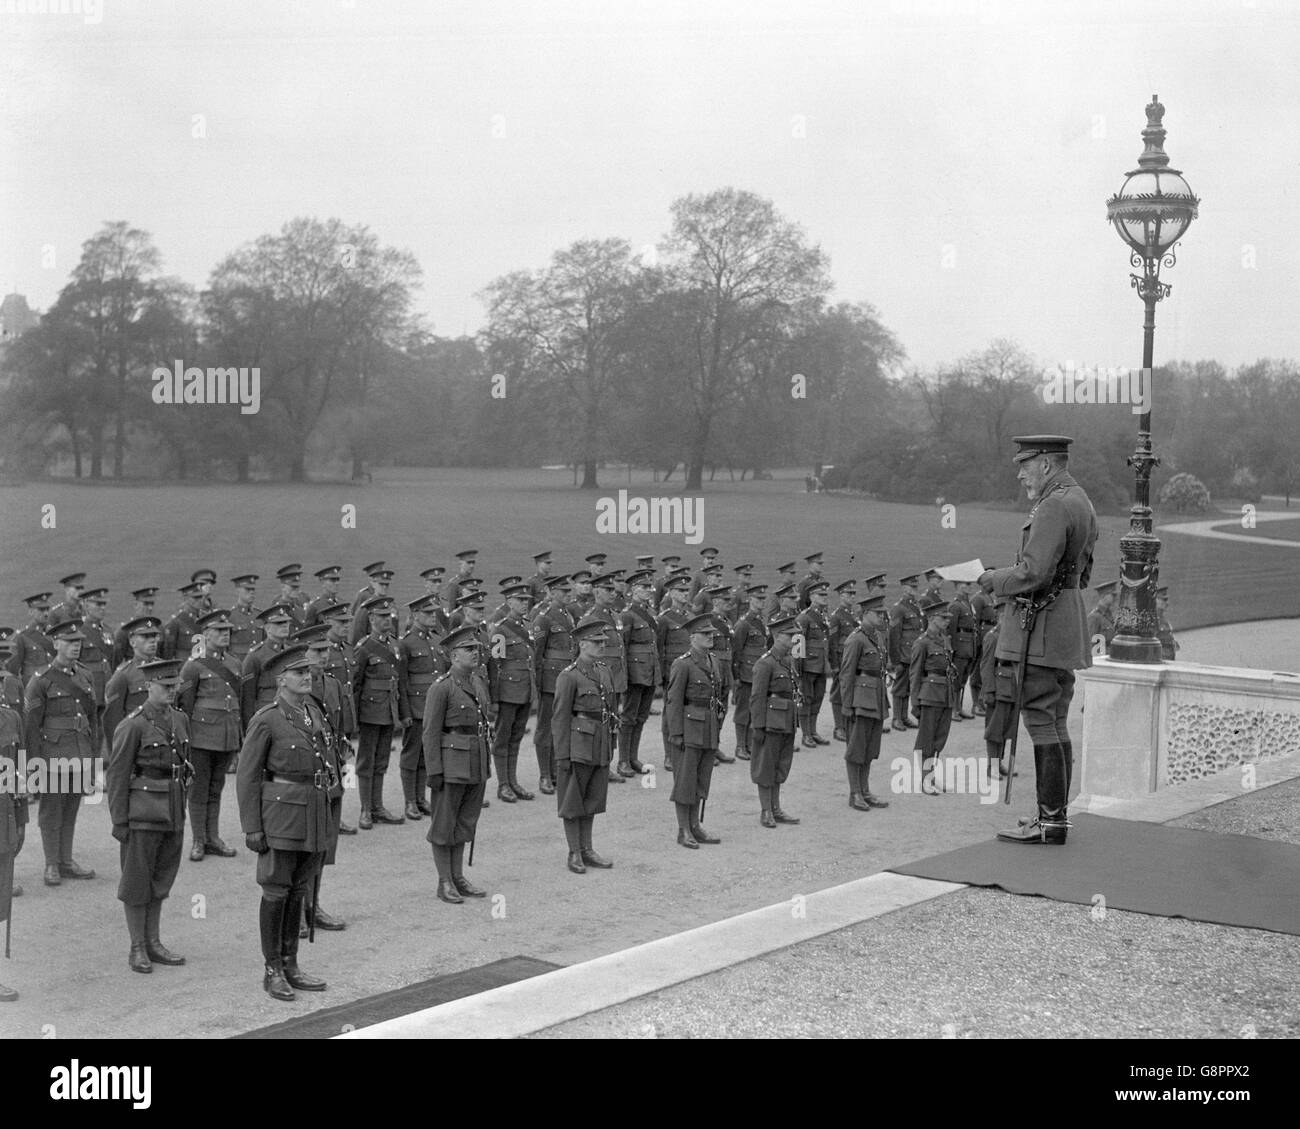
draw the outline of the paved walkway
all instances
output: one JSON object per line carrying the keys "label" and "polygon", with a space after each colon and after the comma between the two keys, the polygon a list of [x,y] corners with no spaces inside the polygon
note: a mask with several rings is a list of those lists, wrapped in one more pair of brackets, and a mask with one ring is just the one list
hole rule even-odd
{"label": "paved walkway", "polygon": [[[1225,512],[1209,520],[1160,525],[1157,534],[1176,533],[1207,538],[1300,549],[1300,541],[1271,538],[1246,532],[1227,532],[1216,528],[1240,516]],[[1262,512],[1255,515],[1256,524],[1273,521],[1295,520],[1296,512]]]}

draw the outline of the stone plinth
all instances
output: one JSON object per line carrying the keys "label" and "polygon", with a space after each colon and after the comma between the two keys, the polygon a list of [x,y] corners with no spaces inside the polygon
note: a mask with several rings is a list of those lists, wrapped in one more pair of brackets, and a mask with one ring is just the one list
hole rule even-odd
{"label": "stone plinth", "polygon": [[1079,685],[1084,704],[1080,793],[1073,806],[1085,810],[1103,808],[1109,803],[1144,796],[1169,786],[1213,775],[1239,766],[1300,751],[1300,674],[1175,662],[1151,666],[1110,662],[1105,657],[1095,659],[1093,668],[1079,672]]}

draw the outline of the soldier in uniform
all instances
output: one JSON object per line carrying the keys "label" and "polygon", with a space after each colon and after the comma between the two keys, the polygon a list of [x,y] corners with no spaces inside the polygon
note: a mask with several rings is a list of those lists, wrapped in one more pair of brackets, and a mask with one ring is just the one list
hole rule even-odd
{"label": "soldier in uniform", "polygon": [[711,604],[706,593],[708,589],[720,585],[722,566],[718,564],[708,564],[703,567],[695,574],[692,583],[701,585],[691,593],[690,603],[691,609],[695,615],[703,614],[711,610]]}
{"label": "soldier in uniform", "polygon": [[114,838],[120,843],[121,877],[116,897],[124,904],[130,942],[128,967],[138,973],[152,973],[154,964],[182,966],[186,959],[169,950],[160,940],[160,918],[163,901],[169,896],[180,866],[185,825],[186,790],[192,776],[186,715],[173,707],[180,660],[156,660],[142,667],[148,698],[125,718],[114,734],[112,753],[106,773],[105,790]]}
{"label": "soldier in uniform", "polygon": [[665,599],[666,587],[675,575],[675,571],[681,560],[681,556],[674,554],[670,554],[660,558],[663,571],[655,581],[652,607],[657,610],[661,607]]}
{"label": "soldier in uniform", "polygon": [[[340,717],[337,729],[340,756],[348,762],[354,758],[358,727],[353,689],[355,666],[352,647],[348,642],[351,614],[346,604],[340,602],[320,609],[321,620],[329,628],[325,637],[327,650],[323,663],[323,672],[338,683],[341,691]],[[357,828],[343,821],[340,814],[338,825],[339,835],[357,835]]]}
{"label": "soldier in uniform", "polygon": [[[716,585],[701,590],[701,596],[710,605],[701,613],[709,617],[715,626],[715,632],[711,648],[714,657],[722,673],[723,683],[723,700],[724,712],[732,697],[733,675],[733,630],[728,616],[732,595],[730,587],[725,585]],[[719,738],[716,758],[718,763],[735,763],[735,755],[729,755],[723,750]]]}
{"label": "soldier in uniform", "polygon": [[732,664],[734,713],[733,718],[736,737],[735,757],[747,761],[751,759],[750,706],[754,662],[767,650],[767,632],[762,613],[767,585],[752,585],[747,588],[748,610],[736,620],[732,638]]}
{"label": "soldier in uniform", "polygon": [[[12,898],[21,894],[22,888],[13,882],[15,858],[24,845],[28,815],[28,801],[18,774],[20,750],[25,744],[21,710],[22,700],[21,691],[15,704],[12,685],[18,680],[6,670],[0,673],[0,771],[13,783],[12,787],[0,787],[0,925],[10,920]],[[0,662],[9,657],[12,628],[0,629]],[[0,1002],[14,1002],[20,997],[17,991],[0,983]]]}
{"label": "soldier in uniform", "polygon": [[858,625],[860,617],[856,605],[857,588],[855,580],[848,580],[836,585],[834,589],[838,598],[837,604],[828,617],[828,678],[830,685],[829,695],[833,720],[833,739],[841,741],[848,740],[842,706],[839,672],[845,643]]}
{"label": "soldier in uniform", "polygon": [[[1024,596],[1041,606],[1029,638],[1028,657],[1021,692],[1021,714],[1034,745],[1037,792],[1037,818],[997,837],[1011,842],[1065,844],[1068,826],[1067,805],[1073,765],[1072,745],[1067,728],[1068,708],[1074,692],[1075,670],[1092,665],[1081,589],[1088,587],[1098,530],[1095,512],[1085,491],[1068,472],[1069,438],[1060,436],[1016,437],[1018,476],[1034,505],[1022,533],[1022,543],[1016,566],[983,572],[979,585],[995,595]],[[1001,621],[996,657],[1019,660],[1027,636],[1020,617],[1009,606]]]}
{"label": "soldier in uniform", "polygon": [[1169,601],[1169,591],[1167,586],[1160,586],[1155,591],[1155,602],[1157,617],[1157,636],[1161,645],[1163,661],[1175,661],[1179,646],[1167,616],[1167,612]]}
{"label": "soldier in uniform", "polygon": [[338,592],[341,579],[342,565],[330,565],[316,571],[313,575],[318,579],[320,586],[319,593],[304,606],[303,627],[311,627],[321,622],[320,609],[338,603]]}
{"label": "soldier in uniform", "polygon": [[270,657],[267,666],[277,683],[276,698],[253,715],[240,751],[236,786],[242,827],[247,848],[257,855],[256,880],[262,888],[259,921],[264,968],[263,988],[273,999],[295,1000],[294,990],[322,991],[327,983],[302,971],[298,965],[299,921],[330,844],[330,756],[328,723],[310,693],[311,670],[305,645],[287,646]]}
{"label": "soldier in uniform", "polygon": [[754,567],[753,563],[743,563],[732,567],[734,577],[731,583],[732,597],[727,610],[728,622],[733,626],[748,609],[747,589],[752,582],[751,575]]}
{"label": "soldier in uniform", "polygon": [[921,605],[922,614],[926,617],[927,629],[914,643],[910,664],[910,704],[914,716],[920,720],[914,748],[921,753],[921,791],[933,795],[944,791],[941,757],[949,733],[955,700],[955,672],[951,642],[949,638],[951,615],[948,605],[941,600]]}
{"label": "soldier in uniform", "polygon": [[371,621],[367,607],[375,600],[386,599],[388,589],[394,577],[394,571],[385,567],[372,567],[369,573],[371,584],[378,594],[364,601],[353,609],[353,617],[348,639],[350,643],[355,649],[371,630]]}
{"label": "soldier in uniform", "polygon": [[434,680],[449,669],[450,661],[439,641],[436,614],[438,607],[436,594],[427,593],[408,604],[412,624],[398,644],[398,683],[406,698],[406,711],[412,722],[404,730],[399,760],[399,770],[404,798],[404,814],[407,819],[417,822],[432,811],[425,797],[426,789],[424,758],[422,743],[424,707],[429,690]]}
{"label": "soldier in uniform", "polygon": [[881,634],[885,626],[884,595],[878,592],[859,602],[859,624],[845,641],[837,670],[837,679],[847,732],[845,757],[849,788],[849,807],[865,812],[872,807],[884,808],[890,806],[869,790],[869,774],[872,762],[878,758],[888,708],[886,684],[888,673],[888,652]]}
{"label": "soldier in uniform", "polygon": [[964,707],[965,686],[970,677],[976,659],[978,640],[978,619],[970,598],[970,582],[958,581],[956,585],[958,591],[949,605],[950,619],[949,636],[953,651],[955,700],[953,718],[958,721],[975,716],[973,712],[967,712]]}
{"label": "soldier in uniform", "polygon": [[[1006,743],[1014,736],[1013,724],[1018,724],[1015,707],[1017,700],[1017,663],[1011,660],[997,659],[996,652],[999,626],[996,620],[984,635],[981,645],[981,684],[984,701],[987,771],[990,779],[1005,777],[1003,760]],[[1004,597],[989,603],[998,610],[1008,602]]]}
{"label": "soldier in uniform", "polygon": [[58,584],[64,589],[64,600],[50,610],[47,626],[51,627],[75,618],[85,618],[82,605],[86,576],[85,572],[78,572],[60,579]]}
{"label": "soldier in uniform", "polygon": [[228,614],[231,625],[230,656],[241,668],[248,654],[264,638],[254,601],[258,576],[254,574],[243,574],[232,579],[236,592],[235,601]]}
{"label": "soldier in uniform", "polygon": [[164,659],[179,658],[183,661],[189,657],[196,631],[197,618],[202,613],[200,586],[193,581],[177,589],[183,602],[176,612],[164,625],[159,647],[159,657]]}
{"label": "soldier in uniform", "polygon": [[535,572],[526,582],[532,597],[534,608],[538,608],[548,595],[548,581],[551,575],[552,561],[552,553],[549,549],[532,556],[535,563]]}
{"label": "soldier in uniform", "polygon": [[219,609],[201,615],[197,625],[203,634],[203,657],[191,658],[181,668],[175,706],[187,717],[190,743],[190,759],[194,772],[188,800],[192,842],[189,859],[198,863],[208,855],[226,858],[235,857],[236,849],[226,846],[219,833],[221,798],[229,765],[239,750],[243,735],[241,716],[242,668],[229,653],[231,622],[227,611]]}
{"label": "soldier in uniform", "polygon": [[376,824],[403,824],[405,819],[388,811],[383,805],[383,783],[389,760],[394,729],[404,730],[411,721],[400,676],[400,664],[391,635],[394,618],[394,601],[388,597],[378,597],[361,605],[370,621],[370,632],[355,648],[354,704],[359,726],[359,738],[356,766],[361,812],[359,823],[360,829],[369,830]]}
{"label": "soldier in uniform", "polygon": [[827,603],[828,581],[819,580],[807,586],[804,594],[809,603],[807,607],[798,617],[799,632],[804,636],[804,653],[799,663],[803,709],[801,724],[803,735],[802,747],[811,748],[831,743],[817,732],[817,722],[825,692],[828,675],[832,669],[829,664],[829,638],[830,630],[825,613]]}
{"label": "soldier in uniform", "polygon": [[126,633],[131,654],[129,659],[121,664],[109,679],[105,688],[105,707],[103,725],[110,748],[117,727],[125,716],[147,699],[147,689],[142,671],[143,665],[156,659],[162,623],[157,617],[143,616],[126,622],[121,629]]}
{"label": "soldier in uniform", "polygon": [[439,878],[437,896],[446,903],[462,904],[464,897],[484,897],[486,892],[468,881],[462,872],[466,844],[473,843],[491,769],[492,728],[488,710],[489,689],[480,672],[482,641],[475,628],[465,627],[451,632],[443,641],[451,666],[430,685],[423,713],[422,739],[428,783],[432,797],[432,817],[427,839],[431,845]]}
{"label": "soldier in uniform", "polygon": [[798,599],[795,583],[795,574],[797,570],[797,562],[791,561],[778,567],[776,577],[769,587],[769,592],[762,613],[765,623],[775,618],[788,618],[783,615],[778,617],[777,613],[780,609],[779,600],[779,593],[788,586],[796,593],[795,598],[794,610],[789,614],[794,615],[799,610],[797,605]]}
{"label": "soldier in uniform", "polygon": [[205,614],[213,609],[213,602],[211,596],[211,592],[217,581],[217,573],[210,568],[201,568],[192,573],[190,580],[199,586],[200,602],[200,613]]}
{"label": "soldier in uniform", "polygon": [[374,575],[387,570],[385,561],[377,561],[363,566],[362,571],[368,578],[368,583],[355,594],[349,606],[349,617],[353,616],[364,602],[387,593],[388,582],[377,582]]}
{"label": "soldier in uniform", "polygon": [[82,630],[84,636],[79,661],[90,674],[93,686],[103,751],[107,751],[107,742],[104,733],[103,721],[105,710],[107,682],[114,669],[112,658],[114,647],[113,641],[104,624],[103,619],[107,603],[107,588],[95,588],[82,593],[81,599],[84,615]]}
{"label": "soldier in uniform", "polygon": [[[661,676],[664,681],[663,688],[665,695],[673,663],[690,649],[690,637],[684,626],[694,617],[688,605],[689,577],[677,575],[666,587],[664,592],[670,604],[658,615],[656,627],[656,638]],[[661,720],[661,726],[664,749],[664,766],[667,771],[673,771],[674,745],[668,731],[668,719],[666,709]]]}
{"label": "soldier in uniform", "polygon": [[593,849],[593,817],[605,812],[614,732],[617,722],[617,698],[608,668],[598,661],[608,628],[603,621],[595,620],[574,628],[573,636],[579,650],[578,658],[558,674],[552,721],[552,733],[557,769],[556,791],[558,815],[563,819],[568,847],[568,869],[580,875],[588,868],[606,869],[614,865]]}
{"label": "soldier in uniform", "polygon": [[[21,716],[23,705],[23,686],[19,679],[5,667],[5,663],[12,654],[12,640],[15,633],[13,627],[3,625],[0,629],[0,705],[14,710]],[[23,738],[20,730],[18,741],[21,745]]]}
{"label": "soldier in uniform", "polygon": [[523,578],[519,575],[511,575],[501,578],[498,583],[500,602],[492,611],[487,618],[488,627],[494,627],[504,619],[510,612],[506,590],[523,584]]}
{"label": "soldier in uniform", "polygon": [[59,886],[62,879],[93,879],[96,872],[75,862],[72,853],[76,822],[85,786],[100,744],[99,721],[90,674],[77,662],[83,638],[80,619],[71,619],[50,628],[55,655],[50,665],[39,668],[25,687],[23,712],[27,754],[30,762],[44,761],[45,789],[40,799],[38,820],[45,858],[44,882],[48,886]]}
{"label": "soldier in uniform", "polygon": [[657,636],[657,621],[649,603],[653,593],[653,575],[648,569],[632,573],[628,578],[631,600],[619,615],[619,627],[626,651],[626,667],[627,687],[623,697],[618,738],[618,774],[628,777],[650,771],[638,758],[641,735],[649,716],[656,688],[662,683]]}
{"label": "soldier in uniform", "polygon": [[275,698],[277,684],[275,676],[268,668],[273,657],[285,648],[293,623],[289,610],[277,603],[257,614],[257,618],[265,634],[264,640],[253,648],[244,660],[241,673],[241,720],[245,733],[254,713]]}
{"label": "soldier in uniform", "polygon": [[716,628],[713,615],[707,613],[688,620],[682,628],[689,636],[690,649],[673,662],[666,691],[664,712],[668,734],[678,751],[671,798],[676,807],[679,845],[691,849],[721,841],[702,827],[702,809],[709,793],[713,768],[719,750],[721,726],[726,710],[728,673],[712,650]]}
{"label": "soldier in uniform", "polygon": [[[329,831],[322,867],[335,865],[338,839],[344,828],[341,815],[344,792],[344,770],[351,750],[341,729],[345,708],[351,708],[350,702],[345,706],[344,687],[325,669],[332,647],[327,637],[330,630],[329,623],[319,623],[296,634],[290,642],[305,645],[311,672],[310,695],[320,710],[328,727],[326,756],[329,785],[327,792],[329,811]],[[299,926],[300,939],[310,935],[305,915],[311,913],[315,929],[338,932],[346,928],[345,920],[329,914],[319,907],[318,888],[309,888],[309,898],[304,905],[304,920]],[[325,605],[327,610],[336,606],[346,617],[346,604]]]}
{"label": "soldier in uniform", "polygon": [[476,566],[477,550],[472,549],[462,551],[455,554],[458,564],[456,573],[444,585],[442,594],[445,608],[448,614],[455,610],[459,599],[464,593],[463,585],[472,575]]}
{"label": "soldier in uniform", "polygon": [[934,569],[929,569],[923,574],[927,585],[919,601],[923,604],[927,603],[946,602],[942,593],[943,579],[938,571]]}
{"label": "soldier in uniform", "polygon": [[49,628],[50,593],[46,592],[27,597],[23,601],[29,609],[30,622],[11,638],[11,654],[5,666],[25,687],[38,670],[53,661],[55,650],[51,639],[47,632]]}
{"label": "soldier in uniform", "polygon": [[909,715],[910,667],[912,651],[916,640],[926,630],[917,599],[920,576],[915,574],[900,578],[904,593],[890,611],[889,644],[889,656],[893,674],[891,687],[892,699],[892,729],[900,731],[918,726]]}
{"label": "soldier in uniform", "polygon": [[593,574],[590,569],[580,569],[570,575],[569,579],[572,589],[572,593],[566,605],[570,615],[574,620],[575,624],[581,621],[596,604],[592,586]]}
{"label": "soldier in uniform", "polygon": [[[434,566],[418,573],[425,586],[424,596],[433,596],[433,606],[435,613],[432,629],[435,635],[440,638],[450,630],[450,619],[441,606],[441,597],[442,579],[446,570],[441,566]],[[408,608],[408,613],[403,631],[403,635],[410,631],[415,623],[415,615]]]}
{"label": "soldier in uniform", "polygon": [[750,702],[751,780],[758,788],[761,809],[760,824],[766,828],[775,828],[778,823],[798,824],[800,820],[784,812],[780,805],[780,787],[788,778],[794,755],[796,720],[802,709],[800,677],[790,657],[800,627],[795,616],[771,622],[767,628],[773,640],[772,646],[754,664]]}
{"label": "soldier in uniform", "polygon": [[[627,689],[627,670],[625,648],[616,601],[615,579],[611,573],[593,577],[592,584],[594,604],[578,624],[596,621],[604,622],[608,628],[598,660],[609,670],[614,685],[616,707],[620,704]],[[612,759],[610,765],[610,783],[621,784],[626,780]]]}
{"label": "soldier in uniform", "polygon": [[540,777],[539,790],[544,794],[554,794],[555,767],[554,750],[551,728],[556,680],[559,672],[571,663],[577,652],[571,636],[575,624],[568,610],[565,595],[567,577],[559,576],[548,579],[548,596],[534,617],[530,635],[534,676],[539,691],[537,725],[534,742]]}
{"label": "soldier in uniform", "polygon": [[1110,643],[1117,630],[1113,612],[1118,586],[1118,581],[1109,581],[1096,586],[1097,604],[1089,614],[1087,621],[1087,631],[1091,646],[1096,650],[1098,635],[1102,641],[1101,653],[1106,653]]}
{"label": "soldier in uniform", "polygon": [[301,588],[303,566],[299,563],[290,563],[277,570],[276,577],[280,584],[280,592],[275,601],[287,609],[293,622],[293,631],[301,630],[306,625],[308,598]]}
{"label": "soldier in uniform", "polygon": [[690,602],[694,605],[696,598],[702,589],[711,586],[716,583],[714,577],[719,576],[722,570],[717,561],[720,550],[714,547],[705,547],[698,551],[701,558],[701,565],[693,577],[689,596]]}
{"label": "soldier in uniform", "polygon": [[807,609],[811,603],[811,592],[814,586],[826,583],[823,579],[824,566],[823,561],[823,553],[819,551],[803,559],[808,566],[808,572],[798,583],[797,587],[798,601],[798,609]]}
{"label": "soldier in uniform", "polygon": [[990,628],[996,625],[998,616],[995,600],[977,588],[971,598],[971,606],[975,613],[977,624],[977,651],[975,660],[972,665],[970,680],[971,691],[974,713],[979,716],[986,716],[985,694],[983,684],[984,659],[983,644]]}
{"label": "soldier in uniform", "polygon": [[[153,586],[132,590],[133,609],[131,614],[119,627],[114,635],[113,667],[114,671],[133,656],[126,629],[126,624],[142,618],[151,616],[156,600],[157,588]],[[111,735],[110,731],[106,736],[111,743]]]}
{"label": "soldier in uniform", "polygon": [[495,707],[495,731],[492,751],[498,782],[498,798],[509,804],[518,800],[531,801],[536,796],[520,784],[517,776],[519,751],[532,703],[535,699],[532,643],[525,619],[531,604],[531,593],[529,587],[519,582],[504,589],[508,613],[492,628],[488,664],[490,698]]}

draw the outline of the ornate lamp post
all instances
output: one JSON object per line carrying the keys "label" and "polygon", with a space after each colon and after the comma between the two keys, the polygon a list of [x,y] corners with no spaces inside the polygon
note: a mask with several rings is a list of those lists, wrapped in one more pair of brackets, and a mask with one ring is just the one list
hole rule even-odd
{"label": "ornate lamp post", "polygon": [[1164,151],[1163,107],[1155,95],[1146,107],[1147,127],[1141,132],[1145,145],[1136,169],[1128,173],[1121,190],[1107,201],[1107,217],[1131,251],[1130,264],[1143,273],[1131,275],[1131,283],[1145,306],[1143,362],[1148,398],[1139,419],[1138,444],[1127,464],[1135,468],[1136,483],[1129,530],[1120,540],[1121,580],[1115,634],[1109,646],[1109,658],[1115,661],[1158,664],[1162,661],[1153,596],[1158,583],[1158,556],[1160,541],[1153,535],[1150,499],[1150,474],[1159,461],[1151,452],[1151,378],[1156,303],[1168,295],[1172,288],[1159,280],[1160,268],[1175,266],[1174,246],[1197,216],[1198,200],[1178,170],[1168,167],[1169,158]]}

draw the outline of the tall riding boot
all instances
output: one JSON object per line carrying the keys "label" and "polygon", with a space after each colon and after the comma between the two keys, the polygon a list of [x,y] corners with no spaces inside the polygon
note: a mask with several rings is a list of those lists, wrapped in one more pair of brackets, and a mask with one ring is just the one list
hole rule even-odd
{"label": "tall riding boot", "polygon": [[510,785],[508,759],[505,754],[493,754],[492,758],[496,776],[498,780],[498,798],[507,803],[515,803],[517,799]]}
{"label": "tall riding boot", "polygon": [[373,828],[372,811],[372,780],[370,776],[358,773],[356,778],[360,805],[360,814],[359,825],[361,829],[369,829]]}
{"label": "tall riding boot", "polygon": [[[284,977],[281,944],[286,906],[285,899],[273,900],[264,895],[259,906],[259,921],[262,951],[265,965],[263,987],[275,999],[290,1001],[297,998]],[[293,925],[293,933],[297,935],[297,921]]]}
{"label": "tall riding boot", "polygon": [[794,824],[798,824],[800,819],[789,815],[781,809],[780,800],[780,785],[776,784],[772,788],[771,814],[777,823]]}
{"label": "tall riding boot", "polygon": [[461,904],[463,900],[454,881],[452,859],[453,847],[444,845],[433,844],[432,849],[438,876],[437,897],[450,904]]}
{"label": "tall riding boot", "polygon": [[908,698],[896,693],[891,696],[892,722],[892,728],[900,732],[908,727],[906,723],[907,716]]}
{"label": "tall riding boot", "polygon": [[846,733],[845,720],[843,716],[841,704],[835,701],[831,701],[831,706],[833,718],[833,739],[843,741],[847,740]]}
{"label": "tall riding boot", "polygon": [[628,724],[620,724],[617,735],[618,766],[620,770],[626,769],[629,773],[633,771],[631,767],[631,759],[633,754],[632,743],[632,726]]}
{"label": "tall riding boot", "polygon": [[679,802],[675,803],[678,825],[678,833],[677,840],[678,844],[689,849],[698,849],[699,844],[695,838],[691,828],[693,808],[692,804]]}
{"label": "tall riding boot", "polygon": [[509,784],[511,789],[519,800],[528,801],[535,799],[535,794],[522,786],[518,781],[517,775],[519,754],[517,750],[512,750],[507,755],[506,759]]}
{"label": "tall riding boot", "polygon": [[987,775],[989,779],[1000,779],[1002,774],[1001,760],[1003,745],[999,742],[986,740]]}
{"label": "tall riding boot", "polygon": [[889,802],[881,799],[871,792],[869,786],[869,777],[872,761],[868,761],[860,767],[860,779],[863,798],[872,807],[884,809],[890,806]]}
{"label": "tall riding boot", "polygon": [[567,866],[570,871],[579,874],[585,874],[586,868],[582,860],[581,843],[581,820],[577,818],[565,818],[563,820],[568,850]]}
{"label": "tall riding boot", "polygon": [[871,809],[862,794],[861,767],[851,762],[845,761],[850,792],[849,806],[855,810],[866,811]]}
{"label": "tall riding boot", "polygon": [[147,908],[145,941],[147,955],[152,962],[165,965],[177,966],[185,964],[185,958],[167,949],[160,940],[160,919],[163,902],[159,900],[152,900]]}
{"label": "tall riding boot", "polygon": [[751,755],[748,748],[747,737],[748,739],[748,727],[737,723],[734,725],[736,737],[736,745],[735,754],[737,758],[744,760],[749,760]]}
{"label": "tall riding boot", "polygon": [[1065,758],[1059,741],[1047,744],[1034,744],[1034,751],[1037,793],[1037,818],[1023,822],[1015,829],[996,833],[999,840],[1018,843],[1063,845],[1066,841],[1067,828],[1065,791],[1066,783]]}
{"label": "tall riding boot", "polygon": [[325,981],[304,972],[298,967],[299,930],[298,925],[302,914],[305,897],[304,892],[291,890],[287,899],[281,938],[281,951],[284,977],[291,988],[309,991],[323,991],[327,986]]}
{"label": "tall riding boot", "polygon": [[720,838],[712,835],[702,826],[702,811],[705,801],[701,800],[696,804],[689,805],[689,812],[691,819],[691,833],[697,842],[703,844],[713,844],[720,843]]}
{"label": "tall riding boot", "polygon": [[643,727],[633,727],[631,735],[629,764],[636,773],[643,774],[648,771],[639,759],[639,749],[643,731]]}
{"label": "tall riding boot", "polygon": [[584,816],[579,821],[579,833],[581,858],[585,866],[598,869],[608,869],[613,867],[613,862],[595,852],[593,845],[594,816]]}
{"label": "tall riding boot", "polygon": [[431,815],[431,807],[428,801],[427,772],[422,759],[416,770],[415,777],[415,797],[417,807],[422,814]]}
{"label": "tall riding boot", "polygon": [[1064,798],[1068,802],[1069,794],[1072,782],[1073,770],[1073,757],[1072,742],[1068,739],[1060,741],[1060,745],[1063,752],[1065,771],[1065,787]]}
{"label": "tall riding boot", "polygon": [[772,812],[772,788],[759,785],[758,789],[761,810],[760,819],[761,826],[774,829],[777,825]]}
{"label": "tall riding boot", "polygon": [[416,802],[417,797],[416,784],[416,773],[413,769],[400,768],[399,773],[404,799],[404,805],[408,807]]}
{"label": "tall riding boot", "polygon": [[152,966],[146,949],[147,915],[147,906],[126,904],[124,907],[130,941],[128,965],[132,971],[148,974],[152,972]]}
{"label": "tall riding boot", "polygon": [[486,892],[470,882],[464,875],[463,869],[466,846],[463,842],[450,847],[450,860],[452,881],[457,890],[461,895],[471,897],[486,897]]}

